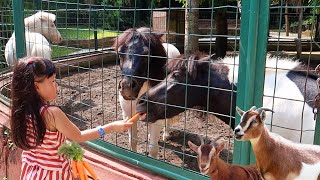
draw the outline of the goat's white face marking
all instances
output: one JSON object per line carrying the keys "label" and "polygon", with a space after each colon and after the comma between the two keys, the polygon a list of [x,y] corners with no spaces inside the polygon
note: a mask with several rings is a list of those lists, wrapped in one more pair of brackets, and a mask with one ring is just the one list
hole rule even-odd
{"label": "goat's white face marking", "polygon": [[243,114],[241,117],[240,123],[235,129],[235,133],[236,137],[234,137],[238,140],[244,140],[244,137],[247,130],[253,127],[255,127],[259,124],[256,121],[257,115],[249,115],[249,112],[251,111],[248,111],[244,113]]}
{"label": "goat's white face marking", "polygon": [[245,126],[243,128],[243,132],[245,133],[251,125],[252,127],[257,125],[256,122],[256,116],[253,116],[249,118],[246,122]]}

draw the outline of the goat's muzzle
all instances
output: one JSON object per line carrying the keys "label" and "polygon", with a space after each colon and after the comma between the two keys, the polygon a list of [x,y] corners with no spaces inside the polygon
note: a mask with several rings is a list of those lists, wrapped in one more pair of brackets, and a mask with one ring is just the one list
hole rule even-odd
{"label": "goat's muzzle", "polygon": [[242,133],[240,128],[237,127],[234,131],[236,141],[237,140],[241,140],[244,134]]}

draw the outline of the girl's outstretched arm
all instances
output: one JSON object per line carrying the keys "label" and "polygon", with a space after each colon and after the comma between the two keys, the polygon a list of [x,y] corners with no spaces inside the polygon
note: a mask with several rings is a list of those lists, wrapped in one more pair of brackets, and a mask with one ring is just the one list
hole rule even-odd
{"label": "girl's outstretched arm", "polygon": [[[51,106],[46,109],[50,112],[51,112],[54,118],[54,124],[55,128],[63,134],[69,139],[73,141],[79,142],[83,142],[99,138],[100,134],[97,128],[89,129],[81,131],[79,129],[76,125],[72,123],[62,110],[60,108],[53,106]],[[123,132],[127,130],[132,126],[132,122],[127,122],[127,120],[118,120],[120,121],[115,121],[108,124],[104,125],[101,126],[105,133],[106,134],[113,132],[111,131],[119,132]]]}

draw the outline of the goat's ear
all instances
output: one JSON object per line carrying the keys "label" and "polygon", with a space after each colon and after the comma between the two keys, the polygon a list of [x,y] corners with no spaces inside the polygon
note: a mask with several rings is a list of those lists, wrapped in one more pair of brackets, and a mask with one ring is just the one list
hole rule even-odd
{"label": "goat's ear", "polygon": [[260,114],[260,117],[263,122],[266,118],[266,113],[263,109]]}
{"label": "goat's ear", "polygon": [[219,155],[222,150],[223,150],[225,146],[225,142],[223,141],[219,141],[221,142],[216,142],[215,149],[216,147],[216,154]]}
{"label": "goat's ear", "polygon": [[197,150],[199,146],[196,145],[190,141],[188,141],[188,146],[189,144],[190,149],[197,153]]}
{"label": "goat's ear", "polygon": [[245,112],[242,110],[237,106],[236,105],[236,110],[239,115],[242,116]]}

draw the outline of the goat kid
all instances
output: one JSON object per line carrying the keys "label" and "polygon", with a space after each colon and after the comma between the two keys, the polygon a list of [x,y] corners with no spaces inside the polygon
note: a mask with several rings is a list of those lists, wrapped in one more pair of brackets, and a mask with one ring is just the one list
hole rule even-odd
{"label": "goat kid", "polygon": [[319,175],[320,171],[320,147],[315,145],[299,144],[288,140],[275,133],[269,132],[268,128],[263,124],[266,118],[266,111],[273,111],[267,108],[261,108],[257,109],[254,105],[251,109],[246,112],[237,107],[236,110],[241,117],[240,124],[235,129],[235,138],[240,141],[250,141],[257,161],[257,167],[264,179],[269,180],[289,180],[293,179],[298,180],[306,179],[311,180],[316,179],[320,179]]}
{"label": "goat kid", "polygon": [[209,144],[204,144],[203,140],[201,140],[201,144],[202,145],[198,146],[189,141],[188,140],[188,144],[191,149],[198,154],[197,159],[198,157],[198,165],[201,173],[209,175],[211,180],[235,180],[233,179],[242,180],[258,180],[262,178],[258,171],[254,166],[244,166],[232,165],[225,162],[219,158],[220,152],[224,149],[225,143],[217,141]]}

